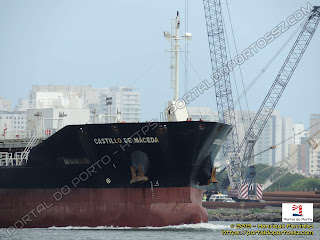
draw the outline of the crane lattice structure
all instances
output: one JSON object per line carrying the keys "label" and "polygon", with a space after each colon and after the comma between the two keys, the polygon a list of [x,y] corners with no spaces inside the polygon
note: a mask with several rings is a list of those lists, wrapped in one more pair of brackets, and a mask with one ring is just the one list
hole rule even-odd
{"label": "crane lattice structure", "polygon": [[284,63],[272,85],[261,106],[246,133],[245,136],[240,145],[240,155],[243,156],[241,163],[242,167],[245,163],[249,164],[253,150],[254,145],[258,139],[262,132],[280,98],[292,76],[301,59],[313,36],[319,23],[320,17],[320,7],[314,7],[295,42]]}
{"label": "crane lattice structure", "polygon": [[[246,133],[244,138],[240,145],[240,150],[239,154],[243,156],[240,165],[241,169],[249,169],[250,173],[244,176],[245,173],[240,173],[240,177],[245,180],[240,184],[244,184],[248,183],[248,188],[254,189],[256,193],[255,170],[254,166],[247,167],[252,163],[252,155],[254,146],[262,132],[280,98],[292,76],[312,38],[316,30],[320,20],[320,7],[315,6],[311,12],[306,22],[303,27],[279,72],[253,121]],[[243,168],[245,164],[247,168]]]}
{"label": "crane lattice structure", "polygon": [[[229,72],[223,72],[224,69],[228,69],[228,63],[226,45],[224,29],[223,24],[221,4],[220,0],[203,0],[206,24],[209,44],[209,48],[211,60],[212,72],[212,78],[214,82],[217,106],[218,113],[220,122],[232,125],[233,129],[229,135],[223,147],[223,152],[226,157],[229,153],[234,153],[238,151],[239,144],[237,132],[233,100]],[[238,167],[236,165],[232,168],[228,168],[228,174],[229,178],[234,178],[237,172],[232,171]],[[236,179],[229,179],[231,183]],[[231,164],[235,164],[233,161]]]}
{"label": "crane lattice structure", "polygon": [[[229,147],[225,149],[229,152],[230,158],[227,164],[228,176],[231,188],[237,189],[240,185],[248,183],[249,189],[252,184],[255,188],[255,170],[253,166],[250,167],[247,176],[241,172],[245,164],[249,167],[251,160],[254,146],[271,115],[283,92],[314,34],[319,22],[320,16],[320,7],[314,7],[309,16],[275,80],[255,117],[245,135],[239,147],[236,134],[236,128],[230,139],[228,144],[233,144],[233,148]],[[219,76],[218,78],[214,78],[219,117],[219,120],[230,124],[235,123],[234,110],[229,74],[219,74],[223,67],[227,67],[227,61],[225,41],[222,16],[221,4],[220,0],[204,0],[204,6],[212,68],[213,76]],[[227,116],[233,116],[233,123],[225,122]],[[225,101],[229,101],[227,104]]]}
{"label": "crane lattice structure", "polygon": [[[275,170],[269,177],[262,186],[263,190],[267,188],[284,176],[288,173],[292,171],[298,166],[299,162],[300,161],[293,162],[290,157],[296,154],[298,155],[298,159],[301,159],[301,150],[302,143],[296,150],[292,152],[290,156],[280,162],[278,167]],[[320,130],[319,130],[308,139],[304,144],[308,143],[311,150],[312,151],[316,149],[320,146]]]}

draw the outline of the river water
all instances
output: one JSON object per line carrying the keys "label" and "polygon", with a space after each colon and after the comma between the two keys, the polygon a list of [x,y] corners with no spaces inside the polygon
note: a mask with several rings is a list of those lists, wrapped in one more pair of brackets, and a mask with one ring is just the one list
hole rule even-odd
{"label": "river water", "polygon": [[[68,240],[77,239],[94,240],[98,239],[115,240],[129,239],[138,240],[148,239],[153,240],[163,239],[168,240],[178,240],[182,239],[186,240],[199,239],[205,240],[218,239],[220,240],[225,239],[275,239],[320,239],[320,223],[306,223],[309,225],[313,225],[313,229],[301,229],[301,231],[313,231],[313,236],[307,235],[284,235],[284,233],[281,235],[259,235],[258,231],[268,230],[268,229],[257,228],[258,224],[270,225],[274,224],[276,225],[287,224],[288,223],[256,222],[250,222],[252,227],[246,226],[248,228],[237,229],[235,226],[241,222],[212,221],[208,223],[192,224],[176,226],[160,227],[129,228],[99,227],[94,228],[84,227],[60,227],[24,229],[20,229],[13,233],[11,237],[7,233],[6,229],[0,228],[0,239],[25,240],[45,240],[49,239],[56,240]],[[273,229],[269,229],[269,234],[272,232],[287,231],[293,231],[296,229],[288,229],[287,226],[281,230]],[[233,231],[233,235],[225,235],[228,233],[222,231]],[[247,236],[247,234],[256,234],[252,235]],[[235,227],[231,227],[232,223]]]}

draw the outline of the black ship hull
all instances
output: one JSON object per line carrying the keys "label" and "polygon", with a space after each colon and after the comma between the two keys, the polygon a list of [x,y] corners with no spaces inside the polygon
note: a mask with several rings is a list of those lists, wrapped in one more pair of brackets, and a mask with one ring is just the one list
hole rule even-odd
{"label": "black ship hull", "polygon": [[202,192],[196,186],[209,184],[212,173],[213,160],[230,130],[230,126],[222,123],[189,121],[187,122],[158,122],[136,123],[100,124],[67,126],[31,150],[27,164],[21,167],[0,167],[0,226],[13,230],[23,227],[76,226],[160,226],[186,223],[207,222],[207,216],[201,205]]}

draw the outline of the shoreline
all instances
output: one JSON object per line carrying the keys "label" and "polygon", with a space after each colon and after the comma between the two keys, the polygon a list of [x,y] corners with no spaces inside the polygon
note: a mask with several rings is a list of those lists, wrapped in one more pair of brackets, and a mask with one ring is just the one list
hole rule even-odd
{"label": "shoreline", "polygon": [[[224,208],[210,209],[206,209],[208,214],[208,221],[231,221],[254,222],[282,222],[282,207],[267,207],[263,209],[254,208],[252,209],[236,209]],[[320,209],[314,209],[313,222],[320,222]]]}

